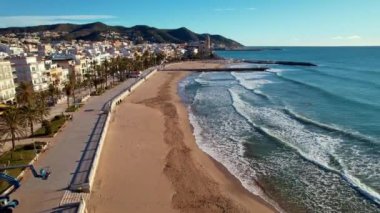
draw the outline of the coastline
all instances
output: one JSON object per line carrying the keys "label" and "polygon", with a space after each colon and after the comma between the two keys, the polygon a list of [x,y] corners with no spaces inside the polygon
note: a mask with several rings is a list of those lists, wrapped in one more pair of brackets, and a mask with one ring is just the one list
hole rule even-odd
{"label": "coastline", "polygon": [[[110,128],[95,180],[95,187],[88,204],[90,212],[127,212],[176,212],[180,211],[185,212],[276,212],[273,208],[259,197],[252,194],[242,186],[239,180],[229,173],[225,167],[204,152],[197,146],[186,108],[178,95],[177,86],[180,80],[187,76],[191,72],[177,72],[160,72],[156,74],[128,97],[117,110],[117,114],[110,124]],[[195,62],[199,67],[220,66],[220,64]],[[196,66],[192,62],[189,66]]]}

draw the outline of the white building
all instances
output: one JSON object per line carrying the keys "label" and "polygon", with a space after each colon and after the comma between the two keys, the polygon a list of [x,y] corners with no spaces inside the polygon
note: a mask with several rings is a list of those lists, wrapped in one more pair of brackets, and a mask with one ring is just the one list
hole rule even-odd
{"label": "white building", "polygon": [[63,90],[65,83],[68,81],[69,71],[67,68],[63,68],[58,66],[59,65],[54,63],[50,60],[48,60],[44,62],[47,70],[46,73],[48,83],[56,86],[61,90]]}
{"label": "white building", "polygon": [[0,61],[0,102],[2,103],[6,103],[13,102],[15,98],[16,93],[15,88],[14,77],[12,73],[11,63],[8,61]]}
{"label": "white building", "polygon": [[20,55],[24,54],[24,49],[20,47],[8,45],[9,44],[0,43],[0,52],[3,52],[8,54],[9,55]]}
{"label": "white building", "polygon": [[33,84],[33,87],[35,91],[42,91],[48,89],[48,80],[46,76],[45,62],[39,62],[35,56],[29,56],[27,57],[14,57],[10,59],[11,62],[16,72],[17,78],[17,82],[29,82]]}

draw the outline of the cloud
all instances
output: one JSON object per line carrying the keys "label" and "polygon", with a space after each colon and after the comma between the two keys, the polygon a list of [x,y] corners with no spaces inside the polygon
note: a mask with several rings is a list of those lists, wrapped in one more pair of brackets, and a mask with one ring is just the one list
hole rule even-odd
{"label": "cloud", "polygon": [[245,8],[236,8],[238,9],[234,8],[217,8],[213,10],[216,12],[224,12],[239,11],[247,10],[252,11],[257,10],[257,8],[253,7],[249,7]]}
{"label": "cloud", "polygon": [[353,35],[349,36],[337,36],[331,38],[334,40],[360,40],[361,38],[361,36],[357,35]]}
{"label": "cloud", "polygon": [[116,18],[115,16],[107,15],[60,15],[58,16],[0,16],[0,27],[11,27],[24,26],[43,25],[59,23],[67,22],[74,23],[82,23],[90,21],[97,21]]}
{"label": "cloud", "polygon": [[214,9],[214,11],[219,12],[236,11],[235,10],[237,9],[233,8],[218,8]]}

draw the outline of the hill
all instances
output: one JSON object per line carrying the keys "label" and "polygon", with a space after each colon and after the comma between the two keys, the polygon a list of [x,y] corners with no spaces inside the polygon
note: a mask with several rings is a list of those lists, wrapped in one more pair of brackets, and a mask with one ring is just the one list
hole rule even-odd
{"label": "hill", "polygon": [[220,35],[199,34],[196,33],[184,27],[176,29],[159,29],[152,27],[143,25],[139,25],[128,28],[129,27],[117,26],[110,26],[100,22],[94,22],[96,23],[82,24],[71,24],[67,23],[63,24],[46,25],[26,27],[18,27],[0,28],[0,34],[6,34],[13,33],[17,34],[42,32],[45,31],[64,33],[59,37],[54,39],[60,39],[67,40],[78,39],[94,41],[103,40],[105,39],[105,34],[112,32],[118,33],[121,37],[125,37],[125,36],[134,41],[146,41],[160,43],[182,43],[196,41],[205,40],[206,36],[209,35],[212,43],[219,47],[225,46],[227,48],[234,49],[243,47],[243,45],[233,40],[224,37]]}

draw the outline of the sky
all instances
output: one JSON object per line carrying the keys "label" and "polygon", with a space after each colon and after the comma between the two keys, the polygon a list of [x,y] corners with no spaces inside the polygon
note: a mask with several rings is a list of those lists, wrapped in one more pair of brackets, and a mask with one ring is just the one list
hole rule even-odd
{"label": "sky", "polygon": [[98,21],[111,25],[120,25],[128,27],[136,25],[147,25],[155,27],[168,29],[186,27],[198,33],[204,33],[219,34],[237,41],[248,46],[357,46],[380,45],[380,0],[137,0],[5,0],[0,0],[0,27],[40,25],[58,23],[88,23]]}

